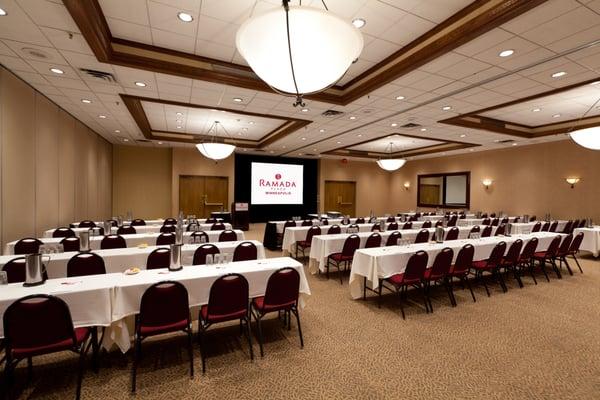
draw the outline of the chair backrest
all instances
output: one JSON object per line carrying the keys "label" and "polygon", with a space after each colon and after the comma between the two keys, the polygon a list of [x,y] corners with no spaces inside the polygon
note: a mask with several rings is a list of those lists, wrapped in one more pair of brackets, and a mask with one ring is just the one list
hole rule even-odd
{"label": "chair backrest", "polygon": [[579,223],[578,227],[581,228],[585,227],[586,221],[585,219],[581,219]]}
{"label": "chair backrest", "polygon": [[491,223],[491,222],[490,218],[484,218],[482,222],[482,225],[490,225]]}
{"label": "chair backrest", "polygon": [[276,271],[270,276],[268,280],[264,298],[264,306],[282,306],[291,305],[297,302],[299,295],[300,276],[297,270],[287,266]]}
{"label": "chair backrest", "polygon": [[360,246],[360,238],[357,234],[353,234],[349,236],[348,236],[345,241],[342,250],[342,255],[347,256],[349,257],[354,255],[354,253]]}
{"label": "chair backrest", "polygon": [[505,224],[501,224],[496,230],[495,234],[493,235],[497,236],[500,236],[505,234],[506,225]]}
{"label": "chair backrest", "polygon": [[466,215],[465,214],[461,212],[460,216],[459,214],[459,219],[466,219]]}
{"label": "chair backrest", "polygon": [[409,222],[404,223],[403,227],[402,225],[402,230],[407,230],[412,229],[412,222],[409,221]]}
{"label": "chair backrest", "polygon": [[542,225],[541,231],[545,232],[549,231],[550,227],[550,222],[544,222],[543,227]]}
{"label": "chair backrest", "polygon": [[450,270],[453,258],[454,253],[452,249],[447,247],[437,254],[432,265],[430,274],[429,276],[431,280],[437,280],[442,278],[447,275]]}
{"label": "chair backrest", "polygon": [[568,234],[571,233],[572,226],[574,221],[568,220],[563,229],[562,233]]}
{"label": "chair backrest", "polygon": [[558,224],[558,221],[555,221],[550,225],[549,232],[556,232]]}
{"label": "chair backrest", "polygon": [[167,268],[170,266],[170,249],[166,248],[157,248],[150,253],[147,258],[146,269],[150,269]]}
{"label": "chair backrest", "polygon": [[8,283],[24,282],[26,277],[25,269],[26,267],[26,261],[25,257],[17,257],[7,262],[1,269],[3,271],[7,273],[7,279]]}
{"label": "chair backrest", "polygon": [[415,239],[415,243],[424,243],[428,241],[429,239],[429,232],[427,229],[423,229],[419,231]]}
{"label": "chair backrest", "polygon": [[233,261],[240,261],[255,260],[258,258],[257,249],[256,245],[251,242],[243,242],[236,246],[233,256]]}
{"label": "chair backrest", "polygon": [[39,247],[44,243],[38,239],[34,238],[23,238],[16,242],[14,246],[14,254],[33,254],[39,252]]}
{"label": "chair backrest", "polygon": [[422,279],[424,275],[427,266],[428,260],[428,254],[424,251],[418,251],[410,257],[407,263],[404,273],[404,280],[411,280]]}
{"label": "chair backrest", "polygon": [[72,237],[76,236],[75,232],[71,229],[67,227],[59,227],[53,231],[52,236],[53,238],[68,237]]}
{"label": "chair backrest", "polygon": [[446,240],[457,240],[459,236],[459,228],[455,226],[453,226],[448,232],[446,235],[445,241]]}
{"label": "chair backrest", "polygon": [[481,237],[490,237],[492,233],[492,229],[493,229],[491,225],[487,225],[483,230],[481,234]]}
{"label": "chair backrest", "polygon": [[235,231],[231,230],[225,230],[219,234],[218,242],[234,241],[237,241],[237,234]]}
{"label": "chair backrest", "polygon": [[312,226],[313,224],[311,220],[303,220],[302,224],[300,225],[303,226]]}
{"label": "chair backrest", "polygon": [[285,229],[289,227],[296,227],[296,222],[292,220],[287,220],[284,224],[283,228],[283,232],[285,232]]}
{"label": "chair backrest", "polygon": [[397,230],[398,228],[399,227],[397,222],[392,222],[388,224],[387,229],[390,230]]}
{"label": "chair backrest", "polygon": [[322,218],[321,221],[321,225],[328,225],[328,219],[326,218]]}
{"label": "chair backrest", "polygon": [[80,241],[79,237],[66,237],[61,240],[60,244],[64,245],[63,246],[63,250],[66,252],[75,251],[80,251]]}
{"label": "chair backrest", "polygon": [[499,218],[494,218],[491,223],[491,226],[498,226],[499,224]]}
{"label": "chair backrest", "polygon": [[458,216],[456,215],[452,215],[448,221],[448,226],[451,227],[456,226],[458,218]]}
{"label": "chair backrest", "polygon": [[466,244],[460,249],[455,262],[453,272],[455,274],[459,274],[468,273],[472,265],[474,254],[474,246],[471,244]]}
{"label": "chair backrest", "polygon": [[202,265],[206,264],[206,256],[209,255],[220,254],[220,249],[213,244],[203,244],[197,248],[194,253],[192,265]]}
{"label": "chair backrest", "polygon": [[395,218],[394,216],[391,216],[387,217],[386,221],[387,223],[391,223],[395,222]]}
{"label": "chair backrest", "polygon": [[96,227],[96,223],[90,220],[82,220],[78,225],[79,228],[91,228]]}
{"label": "chair backrest", "polygon": [[444,225],[444,221],[441,219],[439,220],[437,220],[435,224],[435,227],[442,226]]}
{"label": "chair backrest", "polygon": [[360,217],[356,219],[355,224],[361,224],[365,223],[365,219],[362,217]]}
{"label": "chair backrest", "polygon": [[491,253],[488,259],[487,260],[487,265],[490,267],[494,267],[499,265],[506,251],[507,244],[503,241],[497,243],[495,247],[493,248]]}
{"label": "chair backrest", "polygon": [[548,258],[552,258],[556,256],[558,252],[561,241],[561,236],[556,236],[551,242],[546,251],[546,255]]}
{"label": "chair backrest", "polygon": [[206,219],[205,223],[208,224],[212,224],[218,222],[218,219],[216,218],[210,217]]}
{"label": "chair backrest", "polygon": [[380,231],[380,225],[377,223],[375,223],[371,228],[371,232]]}
{"label": "chair backrest", "polygon": [[558,255],[562,256],[566,256],[569,252],[573,239],[573,235],[571,234],[567,234],[569,235],[565,236],[561,243],[558,251]]}
{"label": "chair backrest", "polygon": [[431,228],[432,224],[431,220],[426,220],[428,221],[424,221],[422,225],[422,228]]}
{"label": "chair backrest", "polygon": [[376,232],[370,235],[367,239],[366,243],[365,244],[365,248],[367,248],[380,247],[382,239],[380,234]]}
{"label": "chair backrest", "polygon": [[220,222],[216,222],[218,223],[213,223],[210,229],[210,230],[214,231],[221,230],[225,230],[226,228],[224,224]]}
{"label": "chair backrest", "polygon": [[574,254],[578,252],[584,237],[584,233],[583,232],[579,232],[574,238],[571,244],[569,251],[570,254]]}
{"label": "chair backrest", "polygon": [[6,310],[3,317],[4,333],[7,350],[15,348],[40,349],[40,353],[44,354],[44,348],[52,348],[54,344],[64,342],[71,343],[75,346],[76,340],[69,308],[62,299],[50,295],[36,294],[21,298],[12,303]]}
{"label": "chair backrest", "polygon": [[103,237],[100,244],[100,249],[105,249],[126,248],[127,246],[126,242],[124,238],[118,234],[114,235],[108,235]]}
{"label": "chair backrest", "polygon": [[341,232],[341,227],[338,225],[334,225],[330,226],[327,232],[329,234],[340,234]]}
{"label": "chair backrest", "polygon": [[248,295],[249,289],[248,282],[244,276],[236,273],[232,273],[219,277],[211,286],[207,308],[208,315],[224,316],[238,314],[244,310],[247,314],[249,302]]}
{"label": "chair backrest", "polygon": [[131,234],[135,234],[137,233],[136,228],[130,225],[123,225],[117,229],[117,235]]}
{"label": "chair backrest", "polygon": [[321,234],[321,230],[319,226],[311,226],[308,230],[306,236],[305,241],[309,243],[312,242],[312,237],[315,235],[319,235]]}
{"label": "chair backrest", "polygon": [[573,233],[573,231],[574,229],[579,227],[580,220],[579,219],[575,219],[577,220],[574,220],[571,226],[571,228],[570,232],[567,233]]}
{"label": "chair backrest", "polygon": [[168,326],[187,319],[190,323],[190,313],[189,308],[188,293],[184,285],[176,281],[162,281],[152,285],[145,290],[140,301],[139,327],[151,327]]}
{"label": "chair backrest", "polygon": [[490,216],[491,218],[495,218],[496,217],[496,213],[491,213]]}
{"label": "chair backrest", "polygon": [[93,275],[106,274],[105,264],[103,258],[97,254],[90,252],[81,252],[72,257],[67,264],[67,277]]}
{"label": "chair backrest", "polygon": [[[520,221],[520,217],[518,216],[514,218],[513,223],[518,223]],[[504,223],[508,223],[509,222],[507,217],[506,219],[505,217],[506,222]]]}
{"label": "chair backrest", "polygon": [[536,221],[537,218],[536,215],[532,215],[529,219],[529,222],[533,222]]}
{"label": "chair backrest", "polygon": [[156,240],[156,244],[157,246],[175,244],[176,238],[176,234],[174,233],[160,233]]}
{"label": "chair backrest", "polygon": [[175,232],[177,228],[176,225],[172,224],[167,224],[162,226],[161,225],[160,232],[163,233],[170,233]]}
{"label": "chair backrest", "polygon": [[504,218],[500,221],[501,226],[503,224],[505,224],[509,223],[509,218],[506,217]]}
{"label": "chair backrest", "polygon": [[[208,243],[209,241],[209,237],[207,233],[203,231],[196,231],[191,234],[191,238],[199,237],[203,237],[205,238],[205,242]],[[237,234],[236,237],[237,239]]]}
{"label": "chair backrest", "polygon": [[532,233],[540,232],[542,225],[540,221],[536,222],[532,228]]}
{"label": "chair backrest", "polygon": [[522,252],[521,251],[520,259],[523,261],[530,261],[533,256],[537,248],[539,242],[538,238],[533,237],[535,238],[530,239],[525,245]]}
{"label": "chair backrest", "polygon": [[521,250],[523,246],[523,242],[521,239],[517,239],[516,241],[512,243],[507,252],[504,258],[504,261],[513,265],[517,263],[518,260],[521,253]]}
{"label": "chair backrest", "polygon": [[480,226],[478,225],[476,225],[472,227],[469,233],[469,238],[471,235],[471,234],[475,233],[479,233],[480,231]]}
{"label": "chair backrest", "polygon": [[144,220],[142,219],[137,218],[132,221],[131,220],[131,225],[134,226],[145,226],[146,224]]}
{"label": "chair backrest", "polygon": [[163,222],[163,225],[175,225],[177,224],[177,220],[175,218],[169,217],[170,218],[166,218]]}
{"label": "chair backrest", "polygon": [[393,231],[388,237],[386,241],[386,246],[392,246],[397,245],[398,241],[398,239],[401,239],[402,237],[401,233],[398,231]]}
{"label": "chair backrest", "polygon": [[347,228],[350,229],[350,228],[355,229],[359,229],[359,228],[358,224],[349,224]]}
{"label": "chair backrest", "polygon": [[481,216],[481,218],[488,218],[488,214],[487,213],[483,213]]}

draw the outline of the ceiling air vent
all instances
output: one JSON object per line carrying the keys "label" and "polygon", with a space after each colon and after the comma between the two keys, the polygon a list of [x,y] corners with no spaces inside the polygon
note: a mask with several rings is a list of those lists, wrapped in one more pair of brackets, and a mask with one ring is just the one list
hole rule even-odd
{"label": "ceiling air vent", "polygon": [[82,68],[80,68],[80,71],[92,77],[99,79],[101,79],[108,82],[115,83],[117,82],[115,76],[110,73],[94,70]]}
{"label": "ceiling air vent", "polygon": [[505,143],[511,143],[515,141],[512,139],[508,139],[506,140],[501,140],[497,143],[507,144]]}
{"label": "ceiling air vent", "polygon": [[152,141],[145,139],[144,139],[136,139],[135,141],[139,143],[148,143]]}
{"label": "ceiling air vent", "polygon": [[325,117],[337,116],[343,114],[343,112],[342,111],[338,111],[329,109],[329,110],[324,111],[321,115]]}
{"label": "ceiling air vent", "polygon": [[21,50],[25,53],[31,56],[39,59],[43,59],[47,60],[52,58],[49,54],[37,48],[23,47]]}
{"label": "ceiling air vent", "polygon": [[401,126],[401,128],[407,128],[407,129],[419,127],[421,126],[420,124],[416,124],[411,122]]}

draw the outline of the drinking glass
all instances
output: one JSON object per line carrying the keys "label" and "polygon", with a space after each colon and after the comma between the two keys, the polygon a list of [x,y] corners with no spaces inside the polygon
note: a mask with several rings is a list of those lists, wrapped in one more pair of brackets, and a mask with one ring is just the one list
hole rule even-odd
{"label": "drinking glass", "polygon": [[207,256],[206,254],[206,262],[205,260],[206,265],[213,265],[214,261],[213,255],[212,254],[208,254]]}

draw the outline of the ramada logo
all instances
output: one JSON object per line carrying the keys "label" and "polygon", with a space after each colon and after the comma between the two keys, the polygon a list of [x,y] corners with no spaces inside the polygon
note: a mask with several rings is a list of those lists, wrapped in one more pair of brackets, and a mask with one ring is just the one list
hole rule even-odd
{"label": "ramada logo", "polygon": [[275,174],[275,180],[259,179],[259,186],[262,187],[267,187],[276,188],[274,187],[287,188],[296,187],[296,183],[293,181],[289,181],[281,180],[282,176],[280,173],[276,173],[278,174]]}

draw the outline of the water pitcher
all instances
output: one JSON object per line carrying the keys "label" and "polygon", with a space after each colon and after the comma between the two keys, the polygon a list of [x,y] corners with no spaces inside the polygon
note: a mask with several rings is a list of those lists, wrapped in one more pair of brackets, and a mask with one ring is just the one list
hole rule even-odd
{"label": "water pitcher", "polygon": [[50,256],[44,256],[40,253],[36,253],[34,254],[29,254],[25,256],[26,261],[25,272],[26,274],[25,279],[24,286],[34,286],[43,284],[46,280],[45,275],[46,268],[44,264],[43,259],[47,259],[46,264],[50,261]]}

